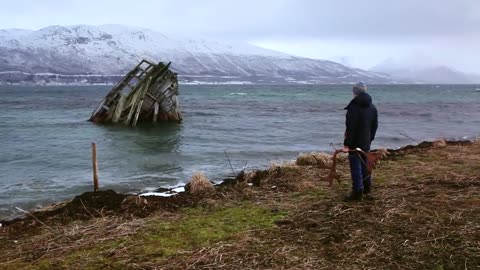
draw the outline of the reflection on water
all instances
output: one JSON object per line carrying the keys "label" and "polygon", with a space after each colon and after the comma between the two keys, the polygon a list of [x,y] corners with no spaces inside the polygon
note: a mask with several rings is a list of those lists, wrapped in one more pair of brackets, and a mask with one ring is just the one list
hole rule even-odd
{"label": "reflection on water", "polygon": [[[157,188],[159,184],[170,185],[183,180],[184,169],[177,159],[178,152],[181,141],[182,124],[172,123],[161,123],[144,125],[140,125],[134,128],[110,125],[108,126],[97,126],[101,133],[97,135],[100,140],[96,143],[99,145],[99,163],[101,167],[106,168],[105,172],[100,171],[100,176],[106,180],[109,188],[113,188],[120,191],[132,191],[136,187],[141,186],[145,188]],[[107,168],[115,168],[114,171]]]}
{"label": "reflection on water", "polygon": [[124,145],[128,148],[140,147],[143,151],[162,152],[176,152],[181,139],[180,134],[182,130],[182,124],[175,122],[162,122],[154,124],[140,124],[134,128],[117,125],[110,125],[106,126],[98,125],[99,128],[104,130],[103,136],[112,141],[122,141],[122,145]]}

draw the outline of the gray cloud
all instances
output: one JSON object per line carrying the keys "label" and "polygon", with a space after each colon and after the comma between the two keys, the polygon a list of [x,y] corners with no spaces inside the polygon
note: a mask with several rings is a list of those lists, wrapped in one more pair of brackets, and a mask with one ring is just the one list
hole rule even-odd
{"label": "gray cloud", "polygon": [[89,24],[116,23],[140,25],[161,30],[187,32],[193,31],[205,34],[227,36],[239,36],[248,38],[269,37],[288,37],[292,36],[326,38],[336,37],[353,38],[385,37],[387,38],[429,36],[454,36],[480,34],[480,1],[472,0],[442,1],[436,0],[410,0],[396,1],[374,0],[333,0],[327,1],[305,0],[258,0],[227,1],[218,0],[188,1],[184,0],[174,1],[142,1],[135,5],[130,1],[109,0],[99,1],[78,0],[68,1],[42,0],[44,1],[18,0],[10,3],[3,3],[0,13],[0,26],[12,27],[18,25],[29,28],[37,28],[53,24]]}
{"label": "gray cloud", "polygon": [[[25,28],[36,29],[55,24],[65,25],[78,24],[106,24],[110,23],[143,26],[167,33],[212,36],[218,38],[247,40],[276,49],[286,50],[292,53],[316,58],[347,59],[356,65],[364,68],[387,57],[421,52],[436,59],[454,64],[458,67],[473,70],[479,66],[480,59],[475,59],[476,49],[480,44],[480,0],[404,0],[400,1],[374,0],[245,0],[239,1],[217,0],[191,0],[163,1],[145,0],[132,5],[132,1],[118,0],[73,0],[69,1],[51,0],[17,0],[3,3],[0,12],[0,28]],[[315,45],[326,51],[315,53]],[[466,55],[467,59],[462,62],[457,59]],[[351,50],[352,46],[362,48],[358,50]]]}

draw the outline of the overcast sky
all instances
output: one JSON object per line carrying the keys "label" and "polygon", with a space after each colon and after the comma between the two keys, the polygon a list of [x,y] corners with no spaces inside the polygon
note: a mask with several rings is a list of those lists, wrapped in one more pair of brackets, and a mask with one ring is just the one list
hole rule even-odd
{"label": "overcast sky", "polygon": [[37,29],[51,25],[91,24],[120,24],[142,26],[166,33],[173,32],[186,35],[190,34],[207,36],[218,39],[237,40],[247,41],[261,46],[305,57],[334,60],[348,65],[367,69],[389,58],[410,65],[448,65],[464,71],[480,73],[480,0],[243,0],[239,1],[219,0],[147,0],[139,1],[107,0],[72,0],[68,1],[52,0],[0,0],[0,28],[16,28]]}

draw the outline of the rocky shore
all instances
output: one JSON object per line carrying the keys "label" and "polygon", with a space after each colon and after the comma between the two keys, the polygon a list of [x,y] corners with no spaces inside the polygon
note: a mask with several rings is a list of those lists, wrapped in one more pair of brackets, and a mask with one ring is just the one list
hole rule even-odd
{"label": "rocky shore", "polygon": [[328,167],[308,164],[274,164],[267,170],[241,173],[235,178],[202,192],[182,192],[169,197],[124,195],[110,190],[82,194],[71,200],[40,211],[29,213],[23,218],[0,222],[0,269],[238,269],[238,267],[252,269],[354,269],[474,269],[480,265],[480,141],[452,141],[443,143],[426,142],[389,151],[389,155],[379,164],[373,174],[375,183],[374,200],[355,203],[342,202],[341,197],[351,188],[346,160],[339,158],[337,170],[341,181],[330,186],[320,179],[329,173]]}

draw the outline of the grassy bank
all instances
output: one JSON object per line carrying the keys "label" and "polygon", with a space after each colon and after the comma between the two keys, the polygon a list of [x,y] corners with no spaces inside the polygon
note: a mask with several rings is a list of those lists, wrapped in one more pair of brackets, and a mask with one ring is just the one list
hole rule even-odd
{"label": "grassy bank", "polygon": [[388,156],[374,172],[376,200],[356,203],[345,203],[340,200],[350,187],[347,163],[341,161],[338,169],[342,182],[331,187],[320,181],[320,177],[327,174],[327,170],[309,166],[284,165],[239,178],[231,184],[218,187],[215,193],[204,196],[179,195],[174,198],[128,198],[124,195],[106,193],[108,201],[91,195],[79,196],[68,205],[64,205],[48,213],[34,213],[34,217],[4,224],[0,237],[0,269],[277,269],[474,269],[480,266],[480,142],[473,142],[434,148],[427,144],[419,147],[407,147]]}

